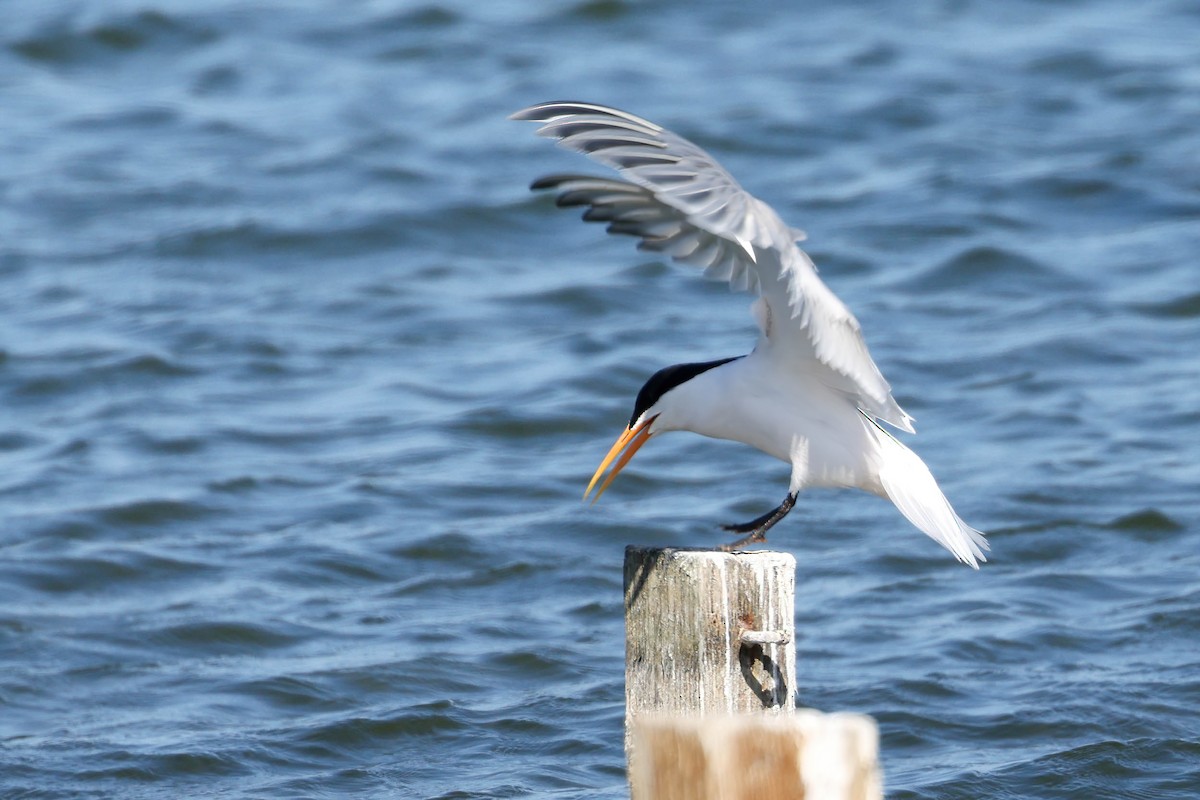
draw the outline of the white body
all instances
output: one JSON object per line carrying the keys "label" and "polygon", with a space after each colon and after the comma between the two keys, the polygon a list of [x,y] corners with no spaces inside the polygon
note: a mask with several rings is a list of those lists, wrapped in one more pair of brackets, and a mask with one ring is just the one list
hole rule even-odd
{"label": "white body", "polygon": [[886,497],[879,477],[881,444],[878,430],[849,399],[825,386],[811,374],[777,370],[761,347],[745,357],[727,363],[693,378],[665,395],[654,410],[661,415],[652,427],[654,433],[684,429],[710,437],[743,442],[792,466],[790,490],[795,492],[808,487],[857,487]]}
{"label": "white body", "polygon": [[912,523],[952,552],[960,560],[976,568],[988,546],[983,535],[965,524],[953,510],[922,460],[856,407],[847,397],[816,380],[812,374],[782,373],[776,369],[762,347],[749,355],[704,372],[669,392],[647,413],[659,415],[651,427],[654,433],[683,429],[714,438],[742,442],[791,465],[790,493],[813,487],[857,488],[891,500]]}

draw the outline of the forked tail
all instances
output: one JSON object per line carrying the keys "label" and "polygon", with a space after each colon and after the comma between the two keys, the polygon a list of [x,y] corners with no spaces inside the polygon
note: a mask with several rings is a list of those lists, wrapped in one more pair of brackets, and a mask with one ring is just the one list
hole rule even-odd
{"label": "forked tail", "polygon": [[984,554],[990,548],[984,534],[963,522],[950,505],[925,463],[913,452],[880,427],[874,424],[876,434],[881,446],[880,480],[887,495],[906,518],[922,531],[949,550],[961,562],[978,570],[978,562],[987,560]]}

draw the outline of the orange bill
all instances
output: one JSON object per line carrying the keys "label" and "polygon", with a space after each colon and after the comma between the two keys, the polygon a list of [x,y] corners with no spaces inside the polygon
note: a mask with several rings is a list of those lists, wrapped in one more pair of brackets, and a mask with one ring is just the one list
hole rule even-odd
{"label": "orange bill", "polygon": [[650,436],[650,426],[657,415],[643,420],[634,427],[628,427],[617,440],[596,470],[582,498],[586,500],[607,467],[621,454],[620,458],[609,473],[606,479],[600,486],[592,500],[594,504]]}

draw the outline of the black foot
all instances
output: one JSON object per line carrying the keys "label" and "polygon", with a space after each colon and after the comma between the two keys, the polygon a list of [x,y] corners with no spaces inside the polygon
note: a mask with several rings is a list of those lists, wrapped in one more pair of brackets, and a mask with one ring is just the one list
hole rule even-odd
{"label": "black foot", "polygon": [[760,516],[749,522],[740,524],[727,524],[721,525],[721,528],[732,533],[743,534],[751,533],[765,524],[776,513],[777,509],[772,510]]}
{"label": "black foot", "polygon": [[765,530],[761,531],[755,531],[733,542],[718,546],[718,550],[725,552],[730,552],[742,549],[748,545],[752,544],[765,543],[766,539]]}
{"label": "black foot", "polygon": [[748,534],[732,543],[720,546],[719,550],[727,552],[742,548],[750,544],[764,543],[766,539],[766,532],[787,514],[795,504],[796,498],[796,493],[790,493],[783,502],[776,508],[747,523],[724,525],[720,526],[725,530],[735,533]]}

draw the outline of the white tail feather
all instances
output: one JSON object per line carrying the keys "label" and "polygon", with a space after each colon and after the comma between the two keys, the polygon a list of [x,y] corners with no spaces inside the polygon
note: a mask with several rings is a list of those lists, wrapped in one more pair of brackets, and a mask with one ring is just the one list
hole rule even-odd
{"label": "white tail feather", "polygon": [[984,534],[966,524],[951,507],[928,468],[917,455],[877,425],[876,433],[881,445],[881,463],[879,478],[887,495],[906,518],[922,531],[949,550],[960,561],[978,570],[978,562],[987,560],[983,552],[990,549]]}

